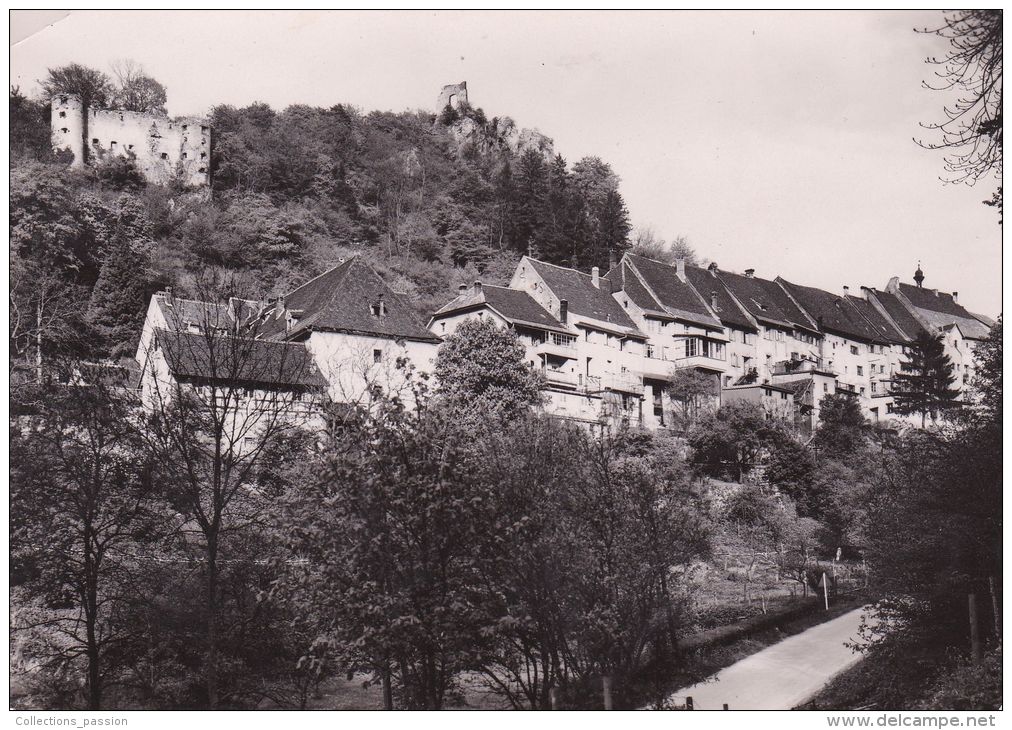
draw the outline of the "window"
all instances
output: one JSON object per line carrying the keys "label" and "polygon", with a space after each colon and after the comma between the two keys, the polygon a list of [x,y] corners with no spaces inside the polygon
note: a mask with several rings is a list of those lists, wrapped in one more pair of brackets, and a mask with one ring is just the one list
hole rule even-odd
{"label": "window", "polygon": [[825,383],[824,381],[823,386],[824,393],[828,393],[828,383]]}
{"label": "window", "polygon": [[184,152],[180,154],[182,159],[187,159],[188,157],[188,153]]}
{"label": "window", "polygon": [[864,387],[860,387],[859,390],[861,396],[864,397],[866,394],[866,388]]}
{"label": "window", "polygon": [[132,150],[134,149],[134,145],[132,144],[128,144],[127,147],[128,150]]}
{"label": "window", "polygon": [[445,322],[441,322],[440,324],[441,328],[441,332],[444,332],[445,334],[446,328],[446,324]]}
{"label": "window", "polygon": [[851,345],[850,348],[850,352],[853,356],[858,354],[858,350],[857,346]]}
{"label": "window", "polygon": [[856,368],[857,375],[859,376],[863,376],[863,366],[858,365]]}
{"label": "window", "polygon": [[94,145],[98,145],[99,143],[99,139],[97,138],[93,138],[92,140],[92,144]]}
{"label": "window", "polygon": [[787,400],[787,393],[783,392],[781,392],[781,400]]}
{"label": "window", "polygon": [[877,392],[877,383],[873,380],[870,385],[871,389],[871,391],[873,394]]}
{"label": "window", "polygon": [[887,413],[893,413],[894,411],[894,406],[892,402],[886,404],[886,409]]}
{"label": "window", "polygon": [[63,128],[62,127],[61,132],[65,134],[69,133],[69,129],[67,128]]}
{"label": "window", "polygon": [[183,131],[185,131],[188,129],[188,125],[187,124],[183,124],[181,128],[182,128]]}
{"label": "window", "polygon": [[382,358],[382,349],[373,349],[373,362],[376,363],[380,362]]}
{"label": "window", "polygon": [[167,160],[168,158],[168,153],[164,152],[162,152],[160,156],[162,160]]}
{"label": "window", "polygon": [[60,111],[59,113],[59,117],[61,118],[65,118],[66,116],[66,112],[64,111]]}
{"label": "window", "polygon": [[207,153],[205,152],[201,152],[200,155],[200,159],[202,160],[206,159],[207,155]]}
{"label": "window", "polygon": [[115,141],[111,141],[110,144],[110,150],[115,150],[117,146],[117,142]]}

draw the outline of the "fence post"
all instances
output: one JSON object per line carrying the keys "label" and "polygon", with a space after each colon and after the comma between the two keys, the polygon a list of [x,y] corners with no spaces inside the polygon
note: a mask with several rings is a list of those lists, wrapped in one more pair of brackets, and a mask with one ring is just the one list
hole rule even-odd
{"label": "fence post", "polygon": [[557,686],[550,689],[550,696],[551,710],[559,710],[560,704],[560,690]]}
{"label": "fence post", "polygon": [[729,706],[728,703],[723,703],[722,709],[723,711],[727,711],[729,710]]}
{"label": "fence post", "polygon": [[690,711],[694,710],[693,698],[691,696],[687,696],[686,699],[686,710]]}
{"label": "fence post", "polygon": [[612,694],[612,678],[609,676],[602,677],[602,683],[604,704],[604,708],[607,712],[613,709]]}
{"label": "fence post", "polygon": [[972,593],[968,595],[968,602],[970,629],[971,651],[972,662],[975,666],[979,666],[983,659],[979,625],[979,618],[977,609],[976,594]]}

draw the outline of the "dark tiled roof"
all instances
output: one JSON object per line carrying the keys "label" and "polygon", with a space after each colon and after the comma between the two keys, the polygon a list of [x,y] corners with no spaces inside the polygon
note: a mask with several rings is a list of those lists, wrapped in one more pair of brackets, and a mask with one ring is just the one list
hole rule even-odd
{"label": "dark tiled roof", "polygon": [[228,304],[197,301],[170,296],[162,291],[154,295],[169,327],[178,330],[184,330],[187,324],[197,325],[203,330],[210,328],[233,330],[235,325],[233,314]]}
{"label": "dark tiled roof", "polygon": [[[292,338],[301,333],[314,330],[350,332],[384,337],[434,341],[438,340],[417,318],[410,305],[388,287],[378,274],[356,257],[351,259],[303,284],[285,297],[285,307],[294,313],[299,322],[287,333],[285,317],[271,316],[266,320],[261,330],[265,336]],[[371,307],[383,299],[385,316],[373,316]]]}
{"label": "dark tiled roof", "polygon": [[479,292],[471,287],[436,312],[434,318],[438,315],[484,305],[490,306],[510,321],[525,323],[561,331],[566,329],[562,323],[535,301],[527,292],[504,287],[483,285]]}
{"label": "dark tiled roof", "polygon": [[873,294],[896,324],[909,339],[915,339],[924,329],[920,323],[901,301],[893,293],[872,289]]}
{"label": "dark tiled roof", "polygon": [[865,298],[853,296],[849,296],[848,300],[855,309],[860,313],[875,332],[879,333],[881,337],[891,342],[902,342],[908,339],[902,330],[897,328],[887,319]]}
{"label": "dark tiled roof", "polygon": [[621,290],[640,308],[649,312],[655,312],[663,315],[667,314],[663,307],[643,285],[627,264],[623,262],[620,266],[608,273],[607,278],[613,282],[615,291]]}
{"label": "dark tiled roof", "polygon": [[190,378],[265,386],[296,386],[312,388],[325,388],[327,384],[304,345],[285,342],[238,337],[214,336],[159,330],[156,336],[159,347],[171,372],[178,378]]}
{"label": "dark tiled roof", "polygon": [[678,278],[676,267],[635,255],[628,255],[624,258],[629,261],[669,314],[710,326],[719,326],[719,322],[711,314],[692,286]]}
{"label": "dark tiled roof", "polygon": [[951,323],[958,324],[965,337],[976,338],[987,337],[989,327],[956,302],[950,294],[907,284],[899,283],[899,291],[912,305],[918,309],[931,326],[938,327]]}
{"label": "dark tiled roof", "polygon": [[558,298],[568,300],[568,311],[572,314],[591,318],[639,333],[635,325],[610,292],[611,282],[606,278],[601,278],[601,287],[594,287],[591,276],[575,270],[561,267],[532,259],[528,259],[534,269]]}
{"label": "dark tiled roof", "polygon": [[798,327],[812,331],[817,331],[816,324],[799,308],[776,282],[718,270],[716,275],[747,311],[758,321],[789,327]]}
{"label": "dark tiled roof", "polygon": [[754,332],[756,328],[749,318],[746,312],[735,300],[730,294],[720,279],[709,270],[691,266],[686,266],[686,275],[690,283],[700,296],[709,301],[712,293],[716,292],[715,309],[719,318],[723,324],[740,329]]}
{"label": "dark tiled roof", "polygon": [[820,329],[850,338],[868,342],[891,342],[901,338],[893,329],[891,337],[879,331],[868,321],[849,296],[846,298],[821,289],[793,284],[781,278],[777,280],[819,325]]}

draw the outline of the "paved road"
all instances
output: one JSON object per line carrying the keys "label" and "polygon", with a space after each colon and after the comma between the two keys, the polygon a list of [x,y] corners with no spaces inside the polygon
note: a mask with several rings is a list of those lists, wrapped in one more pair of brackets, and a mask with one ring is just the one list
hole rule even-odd
{"label": "paved road", "polygon": [[726,702],[731,710],[787,710],[810,699],[833,677],[856,663],[861,657],[843,644],[857,637],[857,630],[865,608],[852,611],[786,639],[732,665],[705,681],[674,693],[680,704],[685,696],[692,696],[696,710],[720,710]]}

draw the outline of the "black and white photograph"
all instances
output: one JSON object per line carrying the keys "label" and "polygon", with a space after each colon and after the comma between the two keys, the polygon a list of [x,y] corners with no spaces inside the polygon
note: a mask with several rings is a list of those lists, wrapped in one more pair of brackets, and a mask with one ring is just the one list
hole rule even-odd
{"label": "black and white photograph", "polygon": [[[331,729],[377,721],[328,711],[679,711],[674,723],[735,728],[770,710],[781,727],[999,727],[1003,703],[1002,10],[13,10],[9,10],[9,585],[9,722],[21,726],[213,727],[218,711],[241,711],[254,728],[279,718]],[[587,716],[554,714],[538,721],[573,726]]]}

